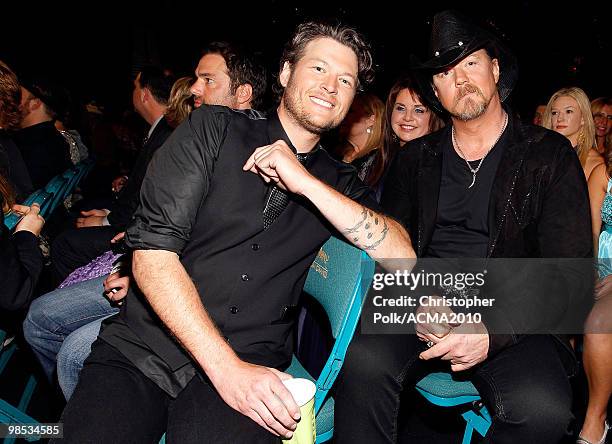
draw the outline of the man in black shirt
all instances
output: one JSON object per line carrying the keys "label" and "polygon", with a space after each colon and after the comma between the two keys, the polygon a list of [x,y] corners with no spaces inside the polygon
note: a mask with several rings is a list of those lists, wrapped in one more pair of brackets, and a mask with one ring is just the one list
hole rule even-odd
{"label": "man in black shirt", "polygon": [[34,190],[42,188],[55,176],[62,173],[72,166],[70,158],[70,147],[64,138],[55,127],[55,120],[60,104],[56,85],[44,78],[20,79],[22,90],[21,104],[22,116],[20,124],[21,129],[14,134],[14,140],[20,151],[29,173]]}
{"label": "man in black shirt", "polygon": [[[579,161],[569,144],[553,132],[519,122],[504,104],[516,81],[515,59],[496,38],[458,14],[449,11],[438,14],[433,21],[429,60],[421,65],[422,94],[436,110],[449,112],[453,125],[409,144],[398,154],[385,183],[382,205],[386,213],[400,221],[413,240],[418,257],[487,259],[494,258],[592,258],[588,193]],[[337,389],[335,424],[338,443],[389,443],[397,441],[400,392],[440,365],[472,381],[494,419],[484,441],[498,443],[556,443],[568,436],[571,419],[571,391],[567,376],[575,372],[575,362],[570,344],[550,327],[569,313],[584,316],[588,312],[592,274],[588,260],[573,261],[582,265],[575,268],[548,267],[545,260],[528,262],[537,266],[524,268],[521,275],[505,275],[515,290],[508,292],[502,284],[490,289],[505,297],[496,298],[494,307],[482,312],[482,322],[419,324],[406,335],[358,335],[351,344]]]}
{"label": "man in black shirt", "polygon": [[119,195],[118,199],[107,209],[94,209],[82,212],[82,216],[77,219],[75,228],[67,229],[55,238],[51,249],[52,267],[56,282],[59,285],[72,271],[88,263],[110,249],[113,237],[124,230],[130,221],[137,206],[140,187],[149,163],[154,153],[162,146],[173,130],[164,117],[174,80],[173,76],[169,75],[160,67],[144,67],[133,81],[132,103],[136,111],[150,126],[145,142],[130,174],[130,179]]}
{"label": "man in black shirt", "polygon": [[397,222],[375,212],[370,190],[357,177],[353,168],[334,161],[318,144],[321,134],[338,125],[347,113],[358,87],[371,79],[371,58],[367,45],[355,30],[341,26],[307,23],[300,26],[282,54],[279,82],[285,90],[278,109],[266,118],[217,106],[201,106],[173,134],[153,158],[141,188],[141,203],[126,235],[128,245],[134,249],[133,270],[139,289],[132,289],[119,315],[108,320],[85,365],[78,385],[63,415],[65,442],[108,441],[125,436],[128,442],[154,442],[166,429],[169,442],[277,442],[279,436],[292,436],[300,410],[280,380],[290,377],[282,372],[291,363],[293,319],[286,315],[296,305],[310,265],[331,232],[341,231],[355,244],[375,258],[415,257],[407,233]]}
{"label": "man in black shirt", "polygon": [[[78,218],[76,222],[77,229],[67,230],[56,238],[52,247],[52,257],[53,269],[57,283],[61,282],[75,269],[88,263],[93,259],[111,248],[110,240],[117,234],[124,231],[131,220],[138,203],[141,183],[153,154],[162,145],[173,130],[164,117],[172,85],[172,77],[163,73],[160,68],[146,67],[134,82],[133,104],[136,110],[151,126],[143,144],[142,149],[130,174],[129,180],[120,193],[116,202],[108,209],[94,209],[82,212],[83,217]],[[226,42],[213,42],[206,47],[195,71],[196,80],[191,88],[196,109],[202,104],[226,106],[235,109],[256,109],[261,103],[266,87],[266,70],[252,55],[248,54],[241,48]]]}

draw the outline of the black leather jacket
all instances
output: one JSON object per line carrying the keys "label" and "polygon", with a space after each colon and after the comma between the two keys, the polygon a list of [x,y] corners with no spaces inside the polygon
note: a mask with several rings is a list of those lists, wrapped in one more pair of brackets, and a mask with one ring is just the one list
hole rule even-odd
{"label": "black leather jacket", "polygon": [[[544,128],[522,123],[518,118],[511,118],[506,131],[510,131],[509,142],[504,150],[490,195],[488,258],[592,258],[593,252],[588,191],[585,177],[577,156],[566,138]],[[592,270],[584,266],[589,261],[580,261],[583,265],[569,269],[544,267],[524,274],[519,291],[512,295],[512,307],[500,307],[483,320],[489,329],[494,323],[498,331],[515,332],[510,334],[491,335],[490,355],[515,342],[526,332],[543,332],[554,318],[569,310],[577,310],[585,317],[592,303]],[[441,141],[451,137],[451,128],[447,127],[439,131],[409,143],[398,154],[387,178],[381,204],[384,211],[399,221],[409,232],[418,257],[422,257],[427,250],[435,226],[442,165]],[[566,338],[557,335],[566,344]]]}

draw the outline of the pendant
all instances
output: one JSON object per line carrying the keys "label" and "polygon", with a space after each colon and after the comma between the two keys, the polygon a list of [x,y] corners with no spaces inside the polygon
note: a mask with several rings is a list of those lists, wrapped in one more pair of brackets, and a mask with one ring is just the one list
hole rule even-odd
{"label": "pendant", "polygon": [[468,187],[468,189],[472,187],[475,183],[476,178],[476,174],[474,172],[473,174],[473,178],[472,182]]}

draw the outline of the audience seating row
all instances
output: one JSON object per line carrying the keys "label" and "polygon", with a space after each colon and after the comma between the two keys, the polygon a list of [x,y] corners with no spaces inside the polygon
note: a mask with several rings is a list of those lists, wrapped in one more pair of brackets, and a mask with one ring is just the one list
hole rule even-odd
{"label": "audience seating row", "polygon": [[[34,191],[22,204],[30,206],[36,203],[40,205],[40,213],[43,218],[48,218],[65,199],[73,193],[79,183],[89,172],[93,166],[94,162],[92,159],[86,159],[61,174],[54,177],[49,182],[44,188]],[[17,214],[12,213],[5,217],[5,225],[11,230],[16,226],[20,218]]]}
{"label": "audience seating row", "polygon": [[[56,209],[66,198],[72,194],[80,182],[89,172],[95,163],[92,159],[87,159],[50,180],[48,184],[42,189],[36,190],[21,204],[30,206],[36,203],[40,205],[40,215],[46,219],[50,217]],[[22,392],[17,406],[12,405],[4,400],[0,399],[0,424],[37,424],[36,420],[29,416],[26,412],[37,384],[36,378],[31,374]],[[17,349],[17,345],[13,337],[9,337],[6,332],[0,329],[0,379],[2,379],[2,374]],[[17,214],[11,213],[5,219],[5,224],[11,231],[16,226],[20,218]],[[4,443],[11,444],[15,442],[15,438],[5,438]],[[35,436],[30,436],[27,441],[32,442],[40,440]]]}

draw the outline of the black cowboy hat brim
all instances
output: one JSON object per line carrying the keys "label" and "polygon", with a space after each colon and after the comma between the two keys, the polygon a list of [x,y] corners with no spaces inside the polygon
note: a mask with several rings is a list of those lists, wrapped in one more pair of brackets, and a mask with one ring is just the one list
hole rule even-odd
{"label": "black cowboy hat brim", "polygon": [[411,68],[417,70],[424,70],[433,73],[439,72],[445,68],[453,66],[470,54],[488,45],[490,41],[489,39],[475,39],[460,47],[456,47],[446,51],[438,56],[432,58],[422,63],[416,56],[411,56]]}

